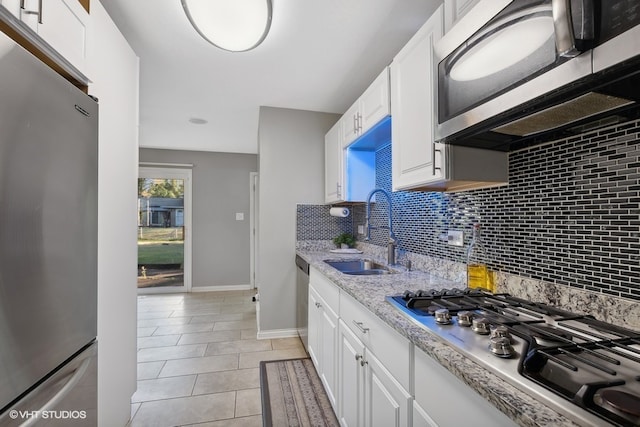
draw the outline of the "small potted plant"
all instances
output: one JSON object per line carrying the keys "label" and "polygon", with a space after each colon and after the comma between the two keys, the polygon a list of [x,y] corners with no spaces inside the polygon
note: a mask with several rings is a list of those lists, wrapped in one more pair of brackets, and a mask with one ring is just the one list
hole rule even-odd
{"label": "small potted plant", "polygon": [[352,234],[348,233],[341,233],[341,234],[334,238],[333,241],[335,245],[339,248],[345,249],[349,248],[354,247],[356,243],[356,239],[355,238]]}

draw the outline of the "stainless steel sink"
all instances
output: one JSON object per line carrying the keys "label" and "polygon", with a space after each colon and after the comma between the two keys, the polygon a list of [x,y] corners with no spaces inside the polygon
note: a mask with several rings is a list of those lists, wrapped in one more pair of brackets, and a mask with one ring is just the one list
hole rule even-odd
{"label": "stainless steel sink", "polygon": [[358,259],[356,260],[325,260],[324,262],[341,272],[350,275],[379,275],[392,274],[396,272],[383,265],[371,260],[363,259]]}

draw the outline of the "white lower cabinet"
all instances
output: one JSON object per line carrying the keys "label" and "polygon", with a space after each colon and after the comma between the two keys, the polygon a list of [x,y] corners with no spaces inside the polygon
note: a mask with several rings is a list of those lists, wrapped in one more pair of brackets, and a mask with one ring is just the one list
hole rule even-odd
{"label": "white lower cabinet", "polygon": [[413,427],[438,427],[438,424],[434,421],[431,418],[420,406],[414,399],[413,404]]}
{"label": "white lower cabinet", "polygon": [[364,345],[341,319],[339,323],[339,337],[338,356],[339,364],[338,387],[339,402],[338,407],[338,416],[340,424],[345,427],[365,426],[398,427],[410,425],[410,412],[412,397],[398,382],[372,352]]}
{"label": "white lower cabinet", "polygon": [[336,405],[337,360],[336,353],[336,347],[338,335],[338,317],[336,313],[329,308],[323,308],[321,318],[321,329],[320,364],[322,368],[320,376],[328,395],[330,401],[335,411]]}
{"label": "white lower cabinet", "polygon": [[411,407],[410,380],[412,344],[348,294],[340,292],[340,317],[338,355],[339,364],[338,387],[339,402],[338,407],[339,420],[343,426],[363,426],[398,427],[411,425]]}
{"label": "white lower cabinet", "polygon": [[428,355],[415,347],[410,341],[383,321],[375,314],[338,287],[312,266],[310,271],[308,351],[315,365],[341,426],[346,427],[431,427],[461,425],[503,427],[516,425],[513,421]]}
{"label": "white lower cabinet", "polygon": [[308,351],[324,386],[331,404],[336,411],[337,406],[336,395],[337,373],[338,313],[338,289],[324,277],[316,275],[312,271],[310,277],[308,327]]}
{"label": "white lower cabinet", "polygon": [[471,425],[481,427],[499,427],[516,426],[517,424],[433,359],[422,351],[415,349],[415,399],[413,406],[414,426],[442,426]]}
{"label": "white lower cabinet", "polygon": [[365,425],[382,427],[387,426],[394,427],[409,426],[411,418],[410,414],[412,398],[408,391],[403,388],[375,356],[372,352],[365,351]]}
{"label": "white lower cabinet", "polygon": [[338,419],[342,427],[354,427],[364,425],[364,370],[361,365],[364,355],[364,346],[345,324],[342,320],[339,320],[338,368]]}

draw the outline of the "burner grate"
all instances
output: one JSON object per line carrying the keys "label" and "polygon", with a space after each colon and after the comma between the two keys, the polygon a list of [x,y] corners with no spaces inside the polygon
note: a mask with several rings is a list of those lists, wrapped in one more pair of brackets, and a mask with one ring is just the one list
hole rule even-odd
{"label": "burner grate", "polygon": [[[435,291],[407,291],[402,295],[387,298],[398,308],[478,362],[512,379],[515,384],[530,384],[545,390],[551,396],[549,401],[559,408],[574,404],[591,416],[618,426],[640,425],[640,419],[635,412],[620,408],[622,402],[640,402],[640,334],[618,326],[599,321],[590,316],[577,314],[543,304],[525,300],[506,294],[493,294],[478,290],[443,289]],[[469,322],[472,316],[487,322],[486,330],[506,329],[511,336],[514,352],[506,356],[488,344],[490,337],[481,339]],[[439,323],[434,314],[437,309],[447,309],[452,317],[465,312],[449,323]],[[506,362],[495,362],[482,356],[484,351],[490,351],[502,358],[506,357]],[[557,395],[564,398],[566,403],[556,400]],[[589,418],[588,425],[599,425]]]}

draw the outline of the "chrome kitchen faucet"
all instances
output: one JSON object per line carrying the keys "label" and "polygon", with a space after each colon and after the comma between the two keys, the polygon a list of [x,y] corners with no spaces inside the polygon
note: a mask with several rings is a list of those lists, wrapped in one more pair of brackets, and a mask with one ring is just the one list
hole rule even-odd
{"label": "chrome kitchen faucet", "polygon": [[388,265],[395,265],[395,251],[398,241],[393,231],[392,220],[392,202],[391,195],[385,190],[381,188],[377,188],[372,190],[367,197],[366,206],[366,220],[367,234],[365,240],[370,241],[370,232],[372,227],[370,223],[370,207],[371,199],[375,193],[380,192],[386,196],[388,203],[388,220],[389,238],[387,247],[388,253]]}

